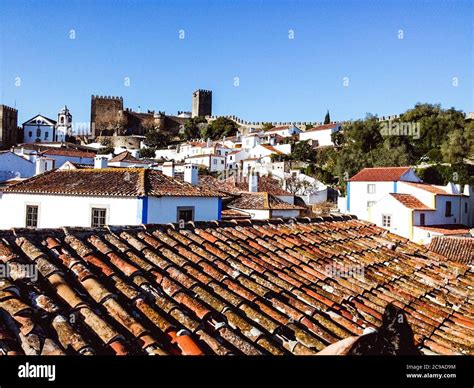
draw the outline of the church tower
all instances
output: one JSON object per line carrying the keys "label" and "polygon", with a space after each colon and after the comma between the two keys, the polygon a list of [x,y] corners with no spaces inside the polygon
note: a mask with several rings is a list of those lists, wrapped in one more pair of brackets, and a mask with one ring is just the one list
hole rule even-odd
{"label": "church tower", "polygon": [[56,126],[55,137],[55,141],[60,142],[65,142],[67,138],[72,135],[72,116],[67,106],[63,106],[65,107],[58,113],[58,118]]}

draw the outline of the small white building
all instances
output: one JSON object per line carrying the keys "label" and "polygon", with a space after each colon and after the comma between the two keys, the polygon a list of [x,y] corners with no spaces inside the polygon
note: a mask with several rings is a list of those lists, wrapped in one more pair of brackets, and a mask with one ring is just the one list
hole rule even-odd
{"label": "small white building", "polygon": [[166,223],[182,221],[207,221],[220,219],[222,206],[220,194],[198,186],[197,167],[189,165],[184,174],[184,181],[179,181],[152,169],[117,168],[57,170],[47,172],[28,179],[7,188],[0,194],[0,229],[25,227],[38,228],[54,228],[67,226],[88,227],[101,227],[107,225],[136,225],[150,223]]}
{"label": "small white building", "polygon": [[186,158],[185,161],[186,164],[191,164],[199,166],[203,166],[211,172],[218,172],[226,170],[226,158],[225,156],[210,154],[205,154],[203,155],[198,155]]}
{"label": "small white building", "polygon": [[226,156],[226,165],[228,169],[235,169],[239,167],[237,166],[241,166],[241,161],[242,161],[248,158],[249,156],[248,152],[242,149],[241,149],[230,152]]}
{"label": "small white building", "polygon": [[289,125],[287,126],[282,126],[271,128],[270,130],[266,131],[265,132],[266,135],[278,135],[284,137],[290,137],[296,135],[298,135],[301,131],[299,128],[293,125]]}
{"label": "small white building", "polygon": [[299,140],[304,141],[311,140],[315,146],[323,147],[328,146],[333,146],[334,144],[332,140],[332,134],[338,132],[341,128],[341,123],[331,123],[333,124],[320,125],[299,133]]}
{"label": "small white building", "polygon": [[455,234],[464,235],[469,233],[469,227],[474,226],[473,217],[474,198],[471,189],[467,184],[462,192],[461,187],[450,183],[446,186],[439,186],[423,183],[410,167],[389,167],[385,168],[370,168],[364,169],[350,179],[347,185],[347,197],[339,199],[340,211],[356,215],[357,217],[374,223],[399,235],[421,244],[429,243],[432,235],[451,235]]}
{"label": "small white building", "polygon": [[124,151],[109,160],[107,164],[111,167],[132,167],[143,168],[150,167],[153,163],[148,162],[140,160],[133,156],[131,152],[127,151]]}
{"label": "small white building", "polygon": [[23,127],[24,143],[30,143],[49,142],[54,141],[55,129],[57,122],[42,115],[37,115],[23,123]]}
{"label": "small white building", "polygon": [[32,177],[35,173],[35,164],[31,161],[10,151],[0,151],[0,182],[12,179],[27,178]]}

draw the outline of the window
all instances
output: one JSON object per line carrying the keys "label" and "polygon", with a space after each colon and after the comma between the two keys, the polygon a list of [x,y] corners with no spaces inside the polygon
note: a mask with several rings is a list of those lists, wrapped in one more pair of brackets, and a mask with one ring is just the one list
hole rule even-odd
{"label": "window", "polygon": [[48,131],[47,133],[46,131],[45,134],[44,139],[47,140],[49,135]]}
{"label": "window", "polygon": [[368,201],[367,204],[367,208],[369,208],[375,205],[376,202],[374,201]]}
{"label": "window", "polygon": [[38,206],[28,205],[26,207],[26,227],[30,227],[34,228],[38,226]]}
{"label": "window", "polygon": [[62,125],[64,122],[64,117],[61,117],[60,122]]}
{"label": "window", "polygon": [[422,213],[420,215],[420,226],[424,226],[425,224],[425,215],[426,214]]}
{"label": "window", "polygon": [[451,201],[447,201],[445,205],[445,217],[451,217],[452,215],[452,205]]}
{"label": "window", "polygon": [[374,194],[376,192],[376,188],[375,184],[368,184],[367,187],[367,193],[372,194]]}
{"label": "window", "polygon": [[224,160],[221,160],[221,164],[224,164]]}
{"label": "window", "polygon": [[217,159],[213,159],[213,164],[217,164]]}
{"label": "window", "polygon": [[465,203],[464,208],[464,212],[467,213],[468,213],[468,203]]}
{"label": "window", "polygon": [[185,222],[194,220],[194,207],[177,207],[177,221],[185,221]]}
{"label": "window", "polygon": [[91,211],[91,226],[94,227],[102,227],[106,225],[106,221],[107,209],[103,208],[92,208]]}
{"label": "window", "polygon": [[382,226],[386,228],[390,228],[391,226],[391,215],[382,214]]}
{"label": "window", "polygon": [[41,136],[41,130],[38,126],[37,131],[36,137],[37,136],[39,139]]}
{"label": "window", "polygon": [[32,136],[32,131],[29,131],[28,134],[31,139]]}

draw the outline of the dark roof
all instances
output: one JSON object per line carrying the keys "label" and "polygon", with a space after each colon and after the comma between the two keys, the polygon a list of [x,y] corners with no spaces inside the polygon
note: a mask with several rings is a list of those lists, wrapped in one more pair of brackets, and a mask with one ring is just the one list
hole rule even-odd
{"label": "dark roof", "polygon": [[436,209],[431,208],[426,205],[417,198],[411,194],[391,193],[390,195],[396,199],[396,200],[409,209],[418,210],[435,211]]}
{"label": "dark roof", "polygon": [[221,213],[221,218],[224,220],[242,219],[246,219],[250,220],[251,216],[247,213],[233,209],[223,209]]}
{"label": "dark roof", "polygon": [[[474,285],[474,272],[469,266],[448,261],[420,246],[363,221],[343,216],[312,219],[299,219],[286,223],[280,220],[189,223],[183,228],[176,224],[104,229],[73,228],[35,231],[26,229],[0,232],[0,262],[32,264],[38,271],[39,279],[4,279],[0,284],[0,338],[0,349],[3,353],[54,354],[275,354],[312,355],[329,344],[353,335],[360,335],[365,327],[379,326],[385,306],[390,302],[403,309],[414,331],[416,343],[422,350],[445,354],[460,353],[473,354],[474,302],[470,290]],[[343,268],[359,268],[360,276],[343,276]],[[342,274],[335,277],[333,270]]]}
{"label": "dark roof", "polygon": [[365,168],[348,180],[352,182],[355,181],[398,181],[411,167],[378,167],[376,168]]}
{"label": "dark roof", "polygon": [[68,156],[73,157],[90,158],[94,158],[96,154],[95,152],[79,150],[80,149],[61,148],[51,147],[42,152],[42,154],[46,155],[59,156]]}
{"label": "dark roof", "polygon": [[169,177],[156,170],[137,168],[112,168],[96,169],[91,168],[87,169],[65,170],[55,170],[30,178],[8,188],[3,192],[18,193],[27,193],[34,194],[38,193],[64,195],[100,196],[140,197],[145,196],[188,196],[217,197],[222,196],[215,191],[192,185]]}
{"label": "dark roof", "polygon": [[109,163],[114,162],[125,162],[139,164],[150,164],[147,162],[145,162],[136,158],[128,151],[124,151],[122,152],[111,159],[110,158]]}
{"label": "dark roof", "polygon": [[437,236],[436,236],[431,239],[431,243],[427,246],[429,250],[444,256],[450,260],[452,260],[466,264],[474,265],[474,238],[472,237]]}
{"label": "dark roof", "polygon": [[226,205],[230,208],[249,210],[304,210],[305,208],[287,203],[277,197],[266,192],[258,192],[254,193],[242,193]]}

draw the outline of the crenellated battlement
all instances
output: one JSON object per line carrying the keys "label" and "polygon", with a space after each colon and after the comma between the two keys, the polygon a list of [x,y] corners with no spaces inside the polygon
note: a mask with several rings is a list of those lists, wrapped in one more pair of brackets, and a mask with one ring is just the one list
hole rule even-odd
{"label": "crenellated battlement", "polygon": [[2,109],[6,111],[13,112],[18,112],[18,110],[9,106],[1,104],[0,105],[0,109]]}
{"label": "crenellated battlement", "polygon": [[111,100],[123,101],[123,97],[121,96],[108,96],[96,95],[92,95],[91,98],[94,99]]}

